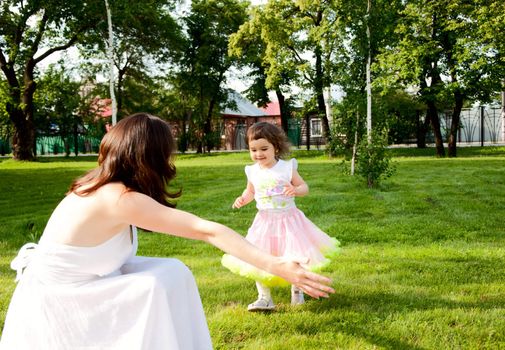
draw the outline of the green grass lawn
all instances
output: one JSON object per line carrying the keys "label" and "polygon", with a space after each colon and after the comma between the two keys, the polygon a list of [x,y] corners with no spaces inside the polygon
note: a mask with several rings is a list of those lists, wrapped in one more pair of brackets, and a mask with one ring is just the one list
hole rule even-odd
{"label": "green grass lawn", "polygon": [[[298,206],[316,225],[342,242],[343,252],[325,271],[334,281],[335,294],[324,300],[310,300],[298,309],[289,306],[289,288],[277,288],[272,292],[279,309],[271,314],[247,313],[246,306],[257,297],[253,282],[232,274],[220,265],[221,252],[203,243],[150,233],[140,233],[139,255],[178,257],[190,267],[197,280],[215,348],[224,349],[505,349],[505,147],[459,148],[459,158],[439,159],[433,157],[433,150],[393,149],[397,172],[378,189],[369,190],[358,179],[341,174],[339,164],[342,159],[329,159],[320,152],[299,151],[294,154],[299,161],[299,171],[310,186],[311,194],[297,200]],[[38,162],[24,163],[0,158],[0,326],[4,320],[9,300],[14,288],[14,271],[10,270],[9,263],[23,243],[38,239],[53,208],[63,196],[72,179],[94,166],[96,158],[45,158]],[[178,176],[173,186],[184,189],[177,207],[228,225],[244,235],[256,212],[253,204],[240,210],[232,210],[230,205],[245,185],[244,165],[249,162],[247,152],[205,155],[179,155],[176,161]]]}

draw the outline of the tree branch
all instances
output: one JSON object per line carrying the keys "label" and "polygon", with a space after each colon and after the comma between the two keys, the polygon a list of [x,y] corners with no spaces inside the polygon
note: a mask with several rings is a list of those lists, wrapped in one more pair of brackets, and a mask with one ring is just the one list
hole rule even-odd
{"label": "tree branch", "polygon": [[67,49],[76,43],[78,39],[78,34],[75,34],[75,35],[71,37],[69,41],[66,44],[54,47],[50,49],[49,49],[38,57],[33,60],[35,65],[41,61],[49,56],[55,52],[65,50]]}
{"label": "tree branch", "polygon": [[34,56],[37,51],[44,32],[45,32],[46,26],[48,20],[48,16],[46,11],[45,10],[42,18],[39,24],[38,31],[34,41],[31,47],[32,57]]}
{"label": "tree branch", "polygon": [[19,87],[19,83],[16,76],[15,72],[12,66],[10,66],[6,60],[6,59],[1,47],[0,48],[0,68],[4,73],[7,79],[9,86],[17,88]]}

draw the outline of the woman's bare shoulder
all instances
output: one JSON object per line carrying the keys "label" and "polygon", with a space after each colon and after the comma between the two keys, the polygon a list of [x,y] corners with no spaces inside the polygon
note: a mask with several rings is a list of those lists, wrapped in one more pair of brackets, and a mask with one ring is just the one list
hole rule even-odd
{"label": "woman's bare shoulder", "polygon": [[74,191],[73,194],[74,194],[80,197],[86,197],[90,198],[95,197],[106,197],[101,199],[112,198],[116,198],[129,191],[127,187],[123,183],[119,182],[112,182],[103,185],[97,189],[90,193],[84,194],[82,193],[93,186],[92,183],[84,185]]}
{"label": "woman's bare shoulder", "polygon": [[101,194],[108,195],[119,196],[130,191],[123,183],[119,182],[111,182],[100,187],[97,191],[101,193]]}

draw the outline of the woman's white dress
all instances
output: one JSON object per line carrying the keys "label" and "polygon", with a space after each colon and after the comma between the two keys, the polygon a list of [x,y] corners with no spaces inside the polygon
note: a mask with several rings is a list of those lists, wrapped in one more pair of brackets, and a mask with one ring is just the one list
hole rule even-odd
{"label": "woman's white dress", "polygon": [[198,290],[192,274],[184,264],[177,259],[141,257],[135,256],[137,248],[137,234],[135,228],[117,234],[106,242],[94,247],[79,247],[42,241],[38,245],[26,246],[20,252],[12,265],[20,271],[25,266],[9,306],[0,344],[1,350],[36,349],[58,350],[87,349],[146,349],[153,350],[182,349],[211,349],[212,345]]}

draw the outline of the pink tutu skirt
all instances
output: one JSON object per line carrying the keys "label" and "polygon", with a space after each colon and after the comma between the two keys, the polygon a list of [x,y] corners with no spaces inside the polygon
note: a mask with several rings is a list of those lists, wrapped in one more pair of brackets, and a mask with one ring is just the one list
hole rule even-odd
{"label": "pink tutu skirt", "polygon": [[[264,251],[276,256],[280,256],[288,258],[308,258],[308,263],[302,266],[316,273],[329,264],[331,260],[340,250],[340,243],[337,239],[330,237],[309,220],[298,208],[293,207],[283,210],[259,210],[248,232],[246,239],[253,244]],[[257,268],[230,255],[225,254],[222,259],[222,265],[235,273],[252,279],[268,286],[288,285],[287,281]]]}

